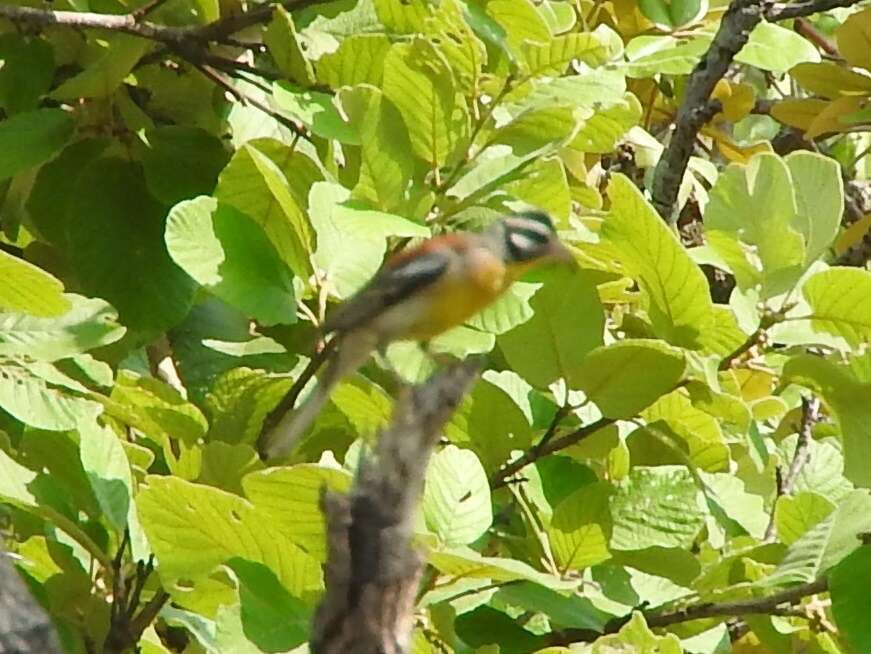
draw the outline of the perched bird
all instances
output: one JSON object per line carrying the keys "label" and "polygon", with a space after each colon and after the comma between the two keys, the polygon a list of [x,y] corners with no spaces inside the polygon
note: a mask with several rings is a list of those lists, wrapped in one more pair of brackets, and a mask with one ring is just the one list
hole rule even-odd
{"label": "perched bird", "polygon": [[451,328],[460,325],[499,297],[517,279],[530,269],[545,262],[558,261],[575,264],[570,251],[559,241],[550,217],[540,212],[523,212],[498,220],[481,233],[455,233],[432,238],[418,246],[395,254],[364,287],[338,307],[323,325],[324,334],[334,333],[338,345],[313,391],[295,412],[288,412],[271,433],[266,446],[266,456],[272,458],[288,454],[322,409],[334,387],[346,376],[361,367],[373,351],[399,340],[415,340],[424,343]]}

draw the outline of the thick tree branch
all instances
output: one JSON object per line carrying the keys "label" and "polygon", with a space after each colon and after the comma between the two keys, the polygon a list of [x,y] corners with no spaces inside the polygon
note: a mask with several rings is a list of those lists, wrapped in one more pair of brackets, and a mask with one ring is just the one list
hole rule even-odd
{"label": "thick tree branch", "polygon": [[[714,603],[709,602],[694,604],[672,612],[662,613],[644,612],[645,620],[650,628],[662,628],[699,619],[739,617],[750,615],[783,615],[791,606],[812,595],[828,591],[828,581],[825,576],[813,581],[764,597],[730,602]],[[610,622],[605,626],[603,634],[593,633],[585,629],[568,629],[555,632],[551,636],[549,644],[553,646],[564,646],[579,642],[590,642],[603,635],[616,633],[628,622],[630,615]]]}
{"label": "thick tree branch", "polygon": [[397,404],[392,425],[381,435],[373,456],[362,460],[351,495],[325,494],[323,501],[327,522],[328,556],[326,571],[326,594],[315,616],[311,646],[312,654],[403,654],[409,650],[415,600],[423,562],[412,546],[415,517],[430,456],[443,427],[479,373],[479,363],[469,361],[456,364],[437,374],[425,384],[405,392]]}
{"label": "thick tree branch", "polygon": [[18,572],[12,564],[10,555],[0,548],[0,652],[14,652],[20,654],[60,654],[62,650],[57,639],[53,623],[45,611],[33,598]]}
{"label": "thick tree branch", "polygon": [[726,73],[734,58],[746,43],[752,30],[764,19],[773,22],[810,15],[838,7],[851,6],[859,0],[809,0],[805,2],[783,3],[774,3],[769,0],[732,0],[722,19],[711,46],[690,76],[683,100],[678,110],[671,138],[656,167],[652,188],[652,199],[657,210],[664,219],[672,221],[679,189],[699,130],[717,112],[712,109],[710,97],[717,83]]}
{"label": "thick tree branch", "polygon": [[655,169],[652,192],[653,204],[664,219],[671,221],[679,189],[699,130],[713,115],[710,108],[710,97],[718,81],[725,75],[735,56],[745,45],[751,32],[762,19],[764,11],[770,5],[764,0],[732,0],[720,23],[718,30],[710,47],[690,76],[683,101],[679,107],[671,138]]}

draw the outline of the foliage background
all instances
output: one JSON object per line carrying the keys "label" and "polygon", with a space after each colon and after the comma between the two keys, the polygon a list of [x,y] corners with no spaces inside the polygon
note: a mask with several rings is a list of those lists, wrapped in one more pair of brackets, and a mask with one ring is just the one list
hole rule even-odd
{"label": "foliage background", "polygon": [[[364,444],[388,418],[399,380],[423,381],[433,365],[411,344],[396,344],[343,384],[295,458],[266,467],[255,450],[266,418],[307,367],[324,314],[374,274],[386,254],[435,233],[480,228],[504,212],[534,205],[550,212],[581,266],[576,274],[550,270],[524,280],[479,317],[436,340],[435,349],[458,357],[486,353],[487,369],[448,427],[428,471],[418,531],[429,561],[415,617],[413,652],[473,651],[822,652],[871,652],[867,587],[871,554],[861,543],[871,526],[871,353],[871,280],[862,243],[871,221],[860,192],[871,168],[871,10],[849,2],[734,3],[767,17],[736,45],[708,103],[692,105],[693,69],[706,51],[721,57],[716,30],[730,36],[722,2],[647,0],[345,0],[244,6],[237,0],[60,0],[50,6],[0,3],[0,497],[6,546],[36,598],[51,613],[68,652],[275,652],[305,650],[311,614],[323,592],[324,528],[317,501],[322,487],[346,491]],[[657,159],[671,157],[670,126],[692,114],[702,129],[683,144],[692,155],[663,206]]]}

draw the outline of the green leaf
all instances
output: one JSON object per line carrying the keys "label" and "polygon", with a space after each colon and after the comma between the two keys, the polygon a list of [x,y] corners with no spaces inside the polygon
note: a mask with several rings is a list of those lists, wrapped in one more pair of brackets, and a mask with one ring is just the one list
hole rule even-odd
{"label": "green leaf", "polygon": [[78,193],[70,202],[67,212],[70,260],[85,290],[106,299],[118,310],[122,323],[131,329],[151,334],[161,332],[181,321],[192,304],[196,284],[169,258],[163,239],[166,210],[149,195],[140,167],[117,159],[102,159],[91,164],[79,179],[80,188],[100,189],[98,193]]}
{"label": "green leaf", "polygon": [[63,393],[48,386],[44,380],[36,376],[25,368],[11,363],[0,363],[0,407],[22,423],[40,429],[63,431],[74,429],[81,423],[92,423],[103,410],[101,405],[95,402]]}
{"label": "green leaf", "polygon": [[805,491],[792,496],[786,495],[778,497],[775,509],[775,522],[779,539],[787,545],[791,545],[812,528],[831,514],[836,508],[834,503],[817,493]]}
{"label": "green leaf", "polygon": [[38,165],[49,159],[64,147],[72,135],[74,127],[74,121],[69,113],[59,109],[39,109],[29,112],[17,114],[0,122],[0,181],[13,176],[20,172]]}
{"label": "green leaf", "polygon": [[306,90],[286,82],[281,81],[273,84],[273,97],[277,105],[311,129],[312,133],[327,139],[333,139],[345,144],[360,145],[360,135],[348,124],[335,105],[332,96],[321,92]]}
{"label": "green leaf", "polygon": [[627,274],[638,282],[647,299],[647,310],[657,335],[674,344],[692,348],[699,346],[699,338],[712,321],[712,303],[707,281],[701,270],[692,260],[678,239],[630,180],[620,174],[612,176],[607,191],[611,200],[611,210],[602,227],[602,234],[614,247]]}
{"label": "green leaf", "polygon": [[[795,227],[803,221],[796,221],[797,208],[790,172],[784,160],[772,154],[762,154],[754,157],[746,166],[733,164],[720,174],[710,196],[710,201],[704,213],[705,228],[711,244],[731,266],[740,287],[745,289],[761,282],[763,299],[783,292],[791,288],[801,276],[805,259],[805,241]],[[759,273],[741,274],[749,261],[750,269]],[[758,215],[766,215],[766,221],[758,221]]]}
{"label": "green leaf", "polygon": [[[391,45],[390,41],[385,34],[361,34],[344,38],[336,51],[325,55],[318,60],[316,69],[318,81],[336,90],[344,86],[353,86],[364,84],[380,86],[383,78],[384,60]],[[364,147],[367,140],[361,136]]]}
{"label": "green leaf", "polygon": [[120,420],[134,427],[160,444],[165,445],[171,437],[192,444],[205,435],[208,425],[204,417],[197,407],[185,401],[176,390],[157,379],[146,377],[141,377],[130,371],[120,371],[109,400],[106,404],[106,411]]}
{"label": "green leaf", "polygon": [[319,562],[326,560],[326,527],[321,505],[321,496],[324,489],[344,493],[350,489],[352,478],[347,471],[314,464],[301,464],[290,467],[272,468],[248,474],[242,482],[245,495],[256,507],[258,515],[285,538],[297,545]]}
{"label": "green leaf", "polygon": [[[673,389],[683,376],[685,368],[684,356],[679,350],[657,340],[627,339],[594,350],[587,355],[576,375],[577,385],[599,408],[606,417],[621,419],[631,418]],[[645,375],[639,375],[638,370],[646,370]]]}
{"label": "green leaf", "polygon": [[217,378],[204,402],[210,419],[209,440],[231,443],[255,443],[260,434],[265,419],[269,412],[274,409],[290,388],[292,381],[286,377],[275,377],[263,372],[244,367],[235,367]]}
{"label": "green leaf", "polygon": [[251,144],[247,144],[238,150],[220,176],[214,196],[218,201],[234,207],[251,218],[262,227],[282,259],[300,278],[307,279],[311,273],[310,255],[314,250],[314,234],[299,202],[294,196],[289,181],[278,165],[262,150]]}
{"label": "green leaf", "polygon": [[572,200],[565,169],[562,162],[557,156],[545,158],[539,158],[524,170],[524,175],[519,179],[504,184],[502,190],[524,201],[530,205],[538,207],[546,211],[559,223],[568,220],[572,204]]}
{"label": "green leaf", "polygon": [[117,530],[129,529],[134,561],[146,561],[151,550],[141,528],[133,499],[134,492],[132,475],[129,462],[123,446],[117,435],[109,428],[93,424],[79,426],[80,444],[79,452],[82,465],[102,511]]}
{"label": "green leaf", "polygon": [[447,545],[464,545],[474,542],[489,529],[493,519],[488,481],[483,466],[474,452],[448,445],[432,457],[427,471],[422,506],[427,525]]}
{"label": "green leaf", "polygon": [[488,57],[486,49],[467,22],[464,16],[464,4],[459,0],[444,0],[426,22],[424,31],[432,43],[436,43],[450,67],[455,79],[457,90],[464,96],[468,97],[475,94],[479,86],[483,66],[486,64]]}
{"label": "green leaf", "polygon": [[836,365],[819,357],[808,355],[799,355],[787,361],[783,369],[783,383],[791,383],[800,384],[814,390],[832,410],[839,423],[842,439],[847,478],[857,484],[864,485],[871,483],[871,470],[864,464],[871,456],[871,443],[867,436],[867,425],[871,424],[871,406],[864,400],[871,391],[871,384],[859,382],[848,368]]}
{"label": "green leaf", "polygon": [[524,323],[534,316],[534,312],[531,305],[531,299],[540,288],[541,284],[521,282],[515,282],[502,296],[468,321],[469,325],[486,332],[498,335],[503,334]]}
{"label": "green leaf", "polygon": [[456,632],[463,642],[479,651],[489,649],[485,646],[498,647],[500,652],[507,654],[521,654],[538,651],[548,643],[544,635],[536,635],[521,626],[517,620],[491,606],[481,606],[457,617],[454,624]]}
{"label": "green leaf", "polygon": [[0,105],[8,116],[36,109],[42,96],[49,91],[54,77],[55,65],[53,50],[49,42],[44,39],[24,36],[11,32],[0,36],[0,59],[5,63],[0,70]]}
{"label": "green leaf", "polygon": [[871,339],[871,275],[868,271],[856,268],[836,267],[812,275],[802,287],[802,292],[811,308],[811,314],[807,317],[813,330],[841,337],[852,347],[857,347]]}
{"label": "green leaf", "polygon": [[407,128],[412,148],[416,155],[434,166],[442,166],[450,160],[469,131],[469,117],[464,98],[456,94],[454,81],[449,67],[443,56],[437,48],[423,39],[417,38],[410,43],[394,44],[385,57],[383,87],[384,94],[398,109]]}
{"label": "green leaf", "polygon": [[551,40],[552,36],[547,23],[530,0],[493,0],[486,5],[486,11],[505,31],[505,39],[514,52],[520,54],[524,42],[530,42],[546,44]]}
{"label": "green leaf", "polygon": [[312,63],[307,59],[297,33],[293,18],[289,12],[279,5],[273,13],[273,17],[264,34],[264,41],[278,68],[285,77],[299,84],[308,85],[313,83],[315,79]]}
{"label": "green leaf", "polygon": [[308,640],[311,615],[311,608],[288,591],[277,578],[272,570],[260,563],[234,557],[227,564],[237,578],[239,590],[241,625],[246,638],[257,646],[259,652],[284,652],[293,649]]}
{"label": "green leaf", "polygon": [[387,100],[380,90],[367,86],[358,86],[353,89],[346,89],[340,95],[343,107],[350,117],[350,121],[361,138],[361,157],[359,178],[353,192],[354,197],[371,202],[375,206],[385,211],[400,210],[409,204],[409,194],[415,164],[407,131],[395,106]]}
{"label": "green leaf", "polygon": [[608,503],[613,491],[612,486],[605,482],[596,482],[582,487],[555,505],[547,532],[553,554],[561,570],[580,570],[604,562],[611,557],[608,545],[612,527]]}
{"label": "green leaf", "polygon": [[169,212],[166,229],[166,244],[170,255],[176,263],[200,284],[229,304],[236,307],[265,325],[296,322],[296,304],[291,273],[279,257],[263,230],[250,218],[232,207],[220,204],[211,197],[201,196],[177,205]]}
{"label": "green leaf", "polygon": [[871,531],[871,497],[866,490],[857,490],[849,493],[840,500],[837,508],[832,514],[818,523],[790,546],[774,573],[760,582],[764,586],[778,586],[790,583],[811,581],[838,564],[859,548],[863,548],[862,542],[863,534]]}
{"label": "green leaf", "polygon": [[871,635],[867,628],[867,617],[871,608],[871,599],[867,591],[868,580],[871,576],[871,548],[863,547],[854,552],[831,571],[829,578],[829,587],[832,603],[832,612],[840,633],[855,652],[863,652],[871,649]]}
{"label": "green leaf", "polygon": [[524,450],[532,444],[531,410],[521,405],[526,398],[516,396],[531,392],[531,387],[512,371],[495,372],[486,371],[483,379],[476,384],[444,429],[445,437],[453,443],[474,450],[487,470],[494,470],[510,457],[512,450]]}
{"label": "green leaf", "polygon": [[395,215],[360,208],[350,201],[350,191],[336,184],[321,181],[312,186],[309,200],[311,220],[317,232],[318,248],[314,256],[315,263],[322,270],[340,298],[346,298],[357,290],[373,276],[380,266],[387,248],[387,237],[392,236],[429,236],[428,228]]}
{"label": "green leaf", "polygon": [[71,201],[76,197],[78,189],[78,181],[83,171],[104,152],[111,142],[108,138],[91,138],[72,143],[53,159],[40,167],[26,204],[26,208],[32,223],[41,239],[63,250],[68,249],[66,210]]}
{"label": "green leaf", "polygon": [[521,47],[527,74],[531,76],[560,76],[565,72],[572,61],[578,60],[592,67],[604,64],[622,53],[622,42],[617,34],[605,25],[601,25],[591,32],[571,33],[555,37],[544,42],[526,42]]}
{"label": "green leaf", "polygon": [[[532,318],[509,331],[500,335],[498,339],[499,346],[512,368],[535,387],[544,388],[557,379],[564,378],[575,388],[580,381],[580,372],[585,356],[603,341],[604,315],[593,280],[589,275],[579,272],[554,274],[529,302],[534,312]],[[578,315],[585,316],[581,323],[575,322]]]}
{"label": "green leaf", "polygon": [[623,98],[600,108],[585,120],[571,142],[569,146],[582,152],[593,153],[604,153],[613,151],[631,128],[638,124],[642,116],[642,105],[633,93],[626,93]]}
{"label": "green leaf", "polygon": [[164,126],[144,132],[143,137],[145,147],[142,158],[146,182],[152,195],[166,205],[173,205],[182,200],[210,193],[214,190],[219,174],[227,163],[229,156],[221,140],[202,129],[182,126]]}
{"label": "green leaf", "polygon": [[[525,156],[541,151],[550,146],[554,147],[562,144],[575,134],[582,123],[584,112],[568,104],[559,104],[548,106],[539,106],[522,110],[508,123],[498,128],[492,136],[493,143],[509,145],[520,163],[525,161]],[[500,176],[505,175],[511,170],[506,164]],[[463,192],[454,192],[462,198]],[[466,190],[465,195],[470,194]]]}
{"label": "green leaf", "polygon": [[782,73],[799,64],[807,62],[817,63],[821,60],[819,52],[814,44],[797,33],[791,30],[776,24],[762,21],[753,30],[748,41],[735,57],[736,61],[764,70]]}
{"label": "green leaf", "polygon": [[685,391],[679,390],[660,397],[656,402],[645,410],[642,415],[649,424],[659,420],[666,422],[673,432],[680,436],[685,442],[689,457],[693,464],[702,470],[710,472],[728,470],[730,462],[730,453],[729,448],[718,422],[713,416],[693,406]]}
{"label": "green leaf", "polygon": [[[43,318],[58,316],[63,314],[71,308],[71,302],[63,295],[63,284],[53,276],[30,263],[0,250],[0,279],[5,279],[5,284],[0,287],[0,309],[21,312]],[[4,327],[0,327],[1,335]]]}
{"label": "green leaf", "polygon": [[429,551],[428,562],[444,575],[476,579],[489,579],[495,582],[530,581],[541,585],[552,590],[572,590],[577,587],[577,582],[550,575],[537,571],[528,564],[518,560],[505,557],[486,557],[464,545]]}
{"label": "green leaf", "polygon": [[387,31],[402,34],[422,31],[427,17],[431,14],[431,4],[426,0],[373,0],[374,7],[378,18]]}
{"label": "green leaf", "polygon": [[245,499],[211,487],[195,484],[172,477],[148,476],[136,499],[141,522],[160,564],[161,577],[165,580],[186,579],[195,581],[212,573],[216,567],[236,557],[263,564],[270,569],[289,592],[297,597],[323,588],[319,563],[279,531]]}
{"label": "green leaf", "polygon": [[23,466],[9,456],[4,450],[0,449],[0,488],[0,498],[5,503],[24,508],[33,508],[37,507],[37,501],[30,489],[38,474]]}
{"label": "green leaf", "polygon": [[70,310],[56,318],[43,318],[17,314],[0,314],[0,355],[24,355],[35,359],[53,361],[67,357],[117,341],[123,336],[125,329],[117,323],[117,313],[105,302],[99,299],[90,299],[68,293],[63,298],[71,304]]}
{"label": "green leaf", "polygon": [[789,154],[784,159],[788,167],[792,178],[797,208],[795,226],[805,237],[806,251],[806,261],[808,265],[823,255],[831,245],[838,233],[844,204],[843,181],[837,161],[813,152],[797,151]]}
{"label": "green leaf", "polygon": [[676,635],[672,634],[658,636],[652,632],[646,623],[642,613],[638,611],[634,611],[630,620],[622,627],[618,633],[599,638],[592,647],[592,654],[609,654],[613,652],[630,651],[636,654],[682,654],[681,642]]}
{"label": "green leaf", "polygon": [[66,80],[51,93],[52,97],[59,100],[69,100],[76,101],[82,98],[107,98],[117,89],[150,47],[150,43],[145,39],[125,34],[115,33],[93,43],[94,48],[101,51],[83,71],[71,78]]}
{"label": "green leaf", "polygon": [[636,467],[632,469],[628,478],[618,486],[618,492],[611,498],[611,512],[614,526],[609,547],[616,550],[637,550],[656,546],[690,548],[704,524],[704,515],[698,504],[698,491],[690,472],[683,466],[661,466],[652,468]]}
{"label": "green leaf", "polygon": [[671,36],[648,36],[642,35],[634,38],[627,44],[625,54],[628,61],[619,68],[629,77],[638,78],[652,77],[660,74],[673,75],[683,75],[691,73],[701,56],[710,48],[711,38],[706,36],[683,41]]}
{"label": "green leaf", "polygon": [[697,20],[707,11],[708,3],[702,0],[672,0],[668,3],[664,0],[639,0],[639,8],[642,14],[660,27],[669,30],[675,30]]}
{"label": "green leaf", "polygon": [[496,597],[502,599],[513,605],[522,607],[532,612],[542,612],[550,618],[553,624],[563,627],[586,629],[602,632],[605,625],[612,616],[596,607],[588,598],[575,595],[564,595],[531,582],[521,582],[516,584],[506,585],[499,590]]}

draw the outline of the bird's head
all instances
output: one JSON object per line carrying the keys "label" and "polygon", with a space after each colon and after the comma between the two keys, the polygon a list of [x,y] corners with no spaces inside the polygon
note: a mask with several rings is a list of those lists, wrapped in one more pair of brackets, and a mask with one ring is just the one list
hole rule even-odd
{"label": "bird's head", "polygon": [[559,239],[552,221],[546,213],[535,211],[526,211],[509,216],[495,223],[490,229],[496,239],[502,241],[499,245],[506,263],[518,277],[532,267],[551,262],[559,262],[574,266],[576,262],[571,252]]}

